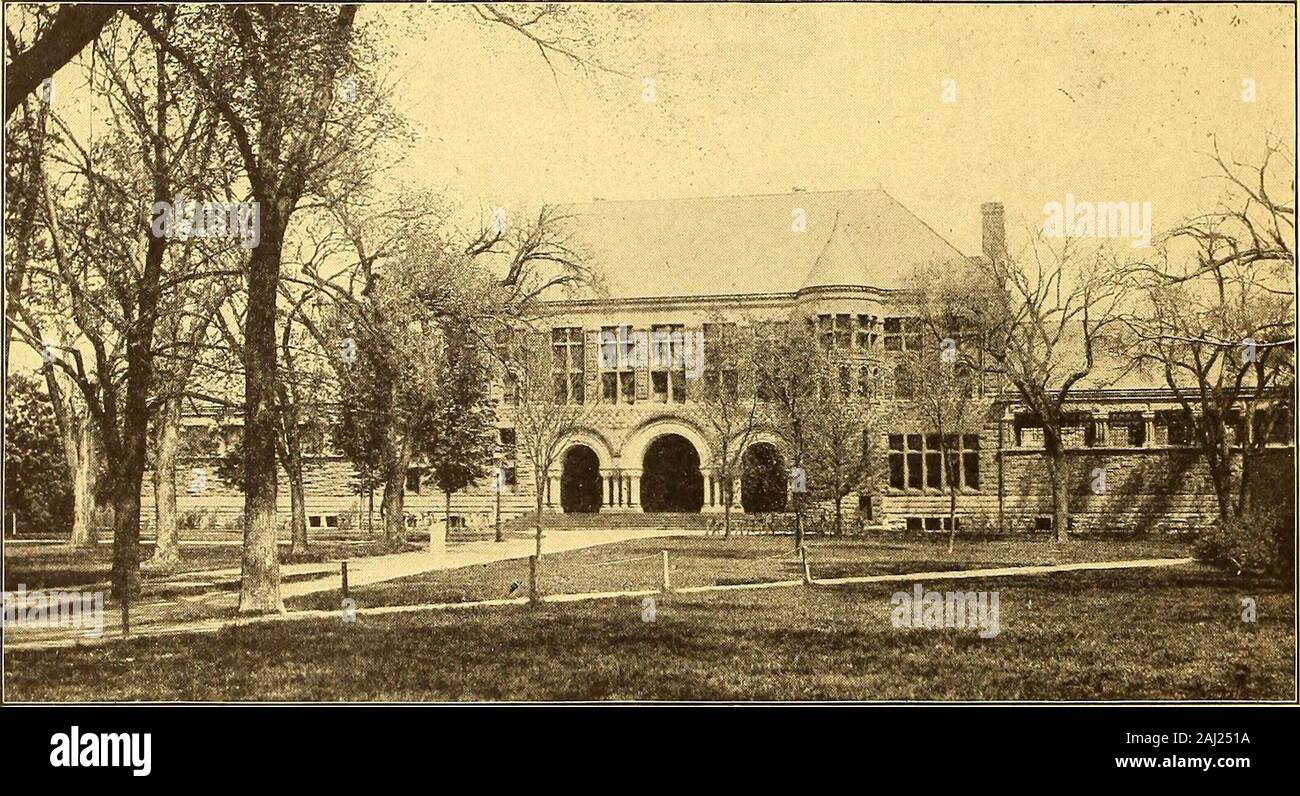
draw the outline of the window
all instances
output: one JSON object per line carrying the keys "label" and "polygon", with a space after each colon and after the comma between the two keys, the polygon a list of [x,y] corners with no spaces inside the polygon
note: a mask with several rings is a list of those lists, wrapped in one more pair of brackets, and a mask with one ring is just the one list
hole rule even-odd
{"label": "window", "polygon": [[895,390],[895,395],[899,398],[910,399],[915,397],[915,391],[910,372],[908,363],[900,363],[895,368],[894,374]]}
{"label": "window", "polygon": [[554,394],[556,402],[584,404],[584,361],[583,330],[579,327],[560,327],[552,329],[552,352],[553,356],[552,369],[555,390]]}
{"label": "window", "polygon": [[516,374],[510,372],[506,372],[503,377],[502,394],[502,400],[505,405],[515,406],[518,405],[518,378]]}
{"label": "window", "polygon": [[857,386],[858,394],[863,397],[869,396],[875,394],[875,386],[878,380],[879,374],[878,368],[863,366],[858,369]]}
{"label": "window", "polygon": [[919,351],[922,347],[922,324],[920,318],[910,318],[895,317],[884,319],[884,346],[886,351],[896,352],[907,351]]}
{"label": "window", "polygon": [[852,388],[851,372],[849,366],[843,364],[839,369],[838,380],[839,388],[842,395],[846,396],[850,395]]}
{"label": "window", "polygon": [[1126,413],[1113,413],[1108,417],[1107,444],[1111,446],[1124,447],[1142,447],[1145,443],[1145,424],[1140,412],[1130,412]]}
{"label": "window", "polygon": [[1182,409],[1176,410],[1164,410],[1155,412],[1155,421],[1158,431],[1163,428],[1166,444],[1172,446],[1183,446],[1192,444],[1192,430]]}
{"label": "window", "polygon": [[337,528],[339,524],[339,519],[338,515],[325,515],[325,523],[326,527],[333,528]]}
{"label": "window", "polygon": [[635,402],[635,367],[637,360],[637,338],[629,325],[602,327],[600,360],[601,378],[601,402],[615,404],[621,402],[631,404]]}
{"label": "window", "polygon": [[[947,489],[950,474],[944,464],[942,438],[937,434],[891,434],[888,439],[889,447],[889,488],[902,490]],[[950,461],[955,468],[955,481],[959,486],[969,489],[980,489],[979,434],[951,434],[946,439]]]}
{"label": "window", "polygon": [[708,357],[704,359],[703,388],[708,399],[715,400],[721,395],[726,401],[735,401],[738,394],[738,379],[734,353],[736,342],[736,325],[732,323],[704,324],[702,332],[704,349],[710,352]]}
{"label": "window", "polygon": [[[854,334],[853,317],[848,314],[822,314],[817,316],[818,339],[826,349],[849,350],[854,341]],[[868,316],[858,316],[864,318]]]}
{"label": "window", "polygon": [[875,350],[877,342],[877,320],[873,315],[857,314],[856,319],[856,332],[854,342],[856,349],[860,351],[870,351]]}
{"label": "window", "polygon": [[308,519],[309,526],[313,528],[317,528],[321,527],[322,519],[321,515],[311,515]]}
{"label": "window", "polygon": [[653,394],[653,399],[662,403],[672,402],[683,403],[686,399],[685,339],[682,325],[675,324],[651,325],[651,383]]}

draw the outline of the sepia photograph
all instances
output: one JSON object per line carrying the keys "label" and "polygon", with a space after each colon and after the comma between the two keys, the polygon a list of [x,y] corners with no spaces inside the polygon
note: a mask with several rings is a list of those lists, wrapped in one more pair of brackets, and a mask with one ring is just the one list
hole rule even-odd
{"label": "sepia photograph", "polygon": [[[12,706],[144,703],[673,705],[1070,706],[1065,719],[1097,707],[1296,705],[1296,7],[1283,3],[596,3],[5,3],[4,79],[3,703]],[[1097,755],[1095,767],[1250,768],[1250,741],[1228,718],[1179,728],[1196,757],[1168,763],[1153,725],[1125,725],[1131,763]],[[40,766],[151,769],[149,736],[112,739],[112,710],[40,737]]]}

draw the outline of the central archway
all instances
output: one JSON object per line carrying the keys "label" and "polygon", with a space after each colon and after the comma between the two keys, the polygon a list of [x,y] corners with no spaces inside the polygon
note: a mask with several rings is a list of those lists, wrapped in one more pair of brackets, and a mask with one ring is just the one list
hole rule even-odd
{"label": "central archway", "polygon": [[743,510],[747,513],[776,512],[784,511],[786,504],[786,476],[782,459],[776,447],[769,442],[757,442],[746,449],[743,458],[743,472],[741,484],[741,502]]}
{"label": "central archway", "polygon": [[565,453],[562,464],[560,491],[561,510],[567,513],[593,513],[599,511],[602,501],[602,482],[599,458],[593,450],[585,445],[574,445]]}
{"label": "central archway", "polygon": [[704,502],[704,493],[699,454],[689,440],[679,434],[666,434],[655,439],[646,449],[643,461],[643,472],[641,480],[641,502],[644,512],[700,512]]}

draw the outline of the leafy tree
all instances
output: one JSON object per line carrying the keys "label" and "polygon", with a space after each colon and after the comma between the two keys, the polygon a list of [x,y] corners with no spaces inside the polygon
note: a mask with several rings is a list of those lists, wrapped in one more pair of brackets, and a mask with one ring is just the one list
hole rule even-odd
{"label": "leafy tree", "polygon": [[4,502],[8,515],[16,515],[20,526],[50,530],[70,528],[73,520],[73,490],[53,407],[36,380],[15,374],[8,378],[5,398],[4,477]]}

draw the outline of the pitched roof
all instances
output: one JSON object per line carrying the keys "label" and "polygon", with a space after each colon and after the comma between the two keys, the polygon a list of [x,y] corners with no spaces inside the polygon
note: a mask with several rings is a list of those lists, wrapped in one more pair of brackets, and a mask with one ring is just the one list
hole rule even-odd
{"label": "pitched roof", "polygon": [[860,285],[888,289],[904,287],[907,274],[917,267],[943,261],[963,261],[967,258],[883,190],[879,189],[677,199],[592,202],[562,206],[575,226],[574,243],[603,277],[605,294],[611,298],[664,297],[730,294],[792,293],[803,287],[826,285]]}

